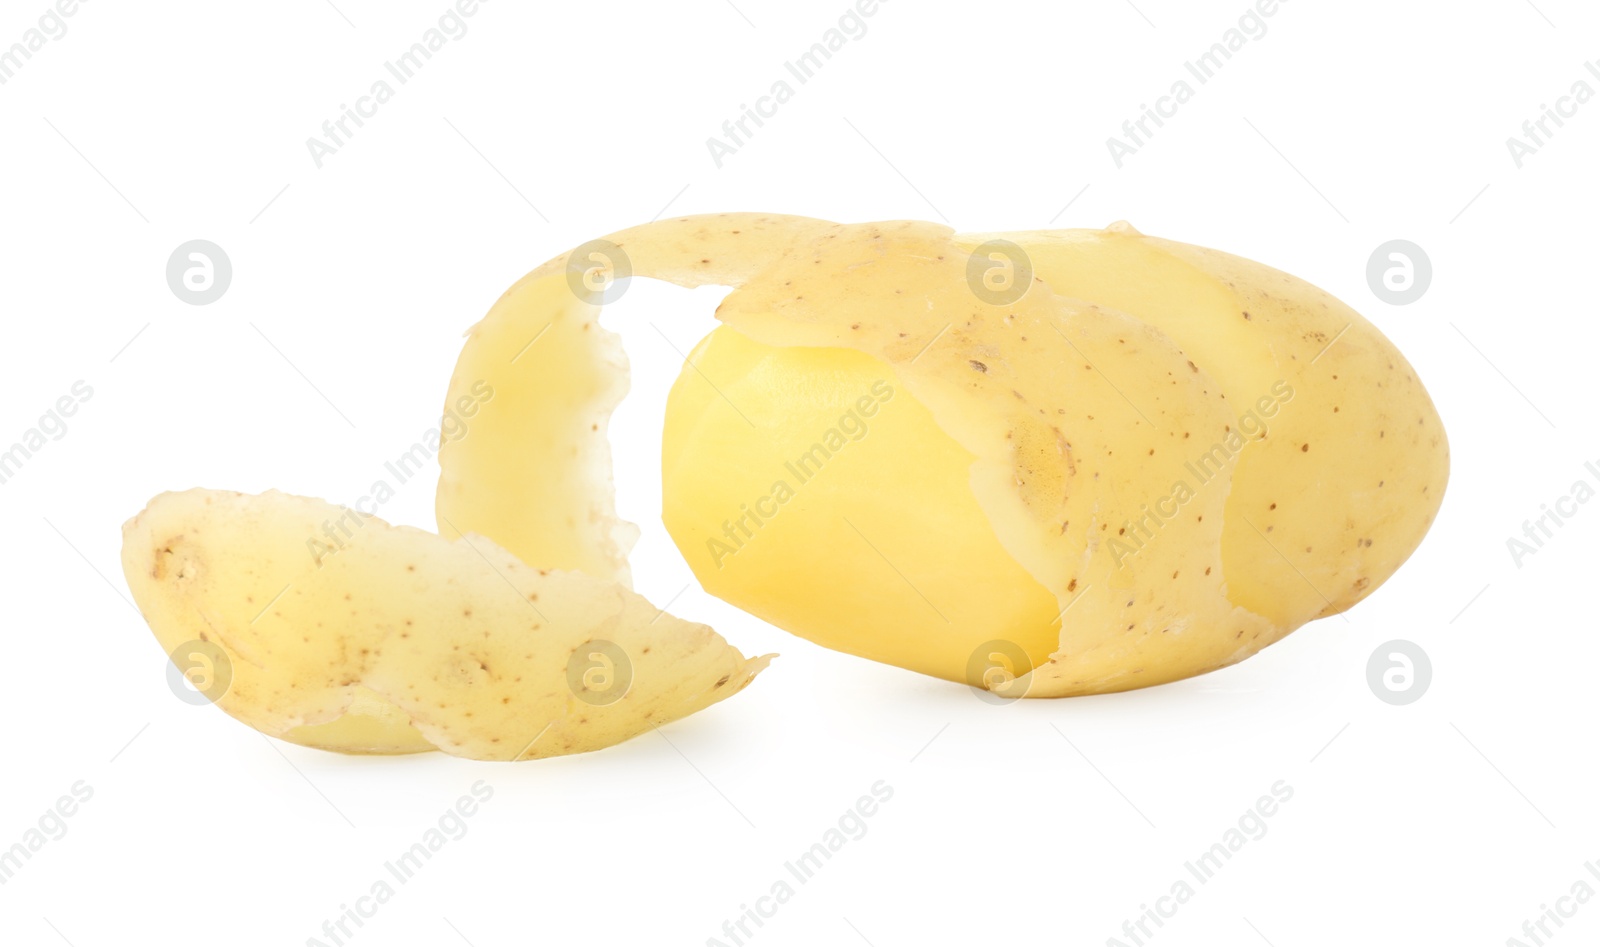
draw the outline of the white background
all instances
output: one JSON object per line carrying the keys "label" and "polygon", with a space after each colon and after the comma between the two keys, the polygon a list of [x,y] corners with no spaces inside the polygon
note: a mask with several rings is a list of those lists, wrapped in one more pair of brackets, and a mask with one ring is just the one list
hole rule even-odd
{"label": "white background", "polygon": [[[1600,861],[1594,778],[1596,625],[1592,600],[1600,504],[1589,504],[1519,569],[1505,543],[1600,460],[1593,411],[1598,102],[1587,105],[1518,170],[1505,143],[1600,60],[1600,14],[1577,0],[1290,2],[1121,170],[1104,143],[1246,11],[1246,0],[885,3],[854,39],[719,170],[705,144],[845,12],[846,0],[491,3],[320,170],[304,145],[446,11],[448,0],[92,3],[0,88],[0,442],[9,445],[80,378],[95,391],[68,428],[0,489],[6,651],[0,672],[7,736],[0,791],[0,849],[16,841],[79,779],[95,795],[0,891],[0,939],[12,944],[307,944],[478,779],[495,795],[452,842],[347,942],[377,945],[704,944],[758,897],[877,780],[894,798],[747,943],[788,944],[1105,943],[1158,897],[1278,779],[1294,799],[1149,942],[1162,945],[1503,944]],[[638,285],[605,316],[630,348],[636,393],[614,419],[623,512],[646,530],[633,562],[638,590],[753,652],[783,656],[748,692],[693,718],[599,754],[506,766],[445,758],[353,759],[268,741],[214,709],[180,703],[163,681],[165,658],[128,600],[118,561],[119,526],[157,492],[194,486],[295,492],[351,502],[436,420],[462,331],[521,273],[569,246],[668,211],[767,210],[846,220],[940,218],[965,231],[1101,225],[1126,217],[1145,232],[1230,250],[1303,276],[1360,308],[1409,356],[1435,398],[1451,438],[1454,471],[1441,517],[1413,561],[1369,600],[1227,671],[1131,695],[991,707],[962,688],[816,648],[704,595],[659,525],[658,440],[665,393],[682,352],[709,329],[718,292]],[[1367,288],[1367,257],[1391,238],[1415,240],[1433,258],[1434,284],[1417,304],[1386,306]],[[168,254],[195,237],[216,241],[233,259],[232,288],[214,305],[185,305],[164,282]],[[1402,637],[1432,656],[1434,684],[1419,703],[1393,708],[1368,691],[1365,664],[1376,647]],[[432,528],[432,480],[422,477],[383,508],[388,519]],[[5,0],[0,48],[24,37],[47,0]],[[1593,943],[1600,934],[1600,900],[1580,908],[1553,943]]]}

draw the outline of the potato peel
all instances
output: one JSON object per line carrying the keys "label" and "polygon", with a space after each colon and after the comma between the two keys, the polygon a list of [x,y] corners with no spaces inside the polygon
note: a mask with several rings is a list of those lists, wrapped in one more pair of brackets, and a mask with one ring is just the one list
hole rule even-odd
{"label": "potato peel", "polygon": [[629,387],[627,361],[619,338],[599,325],[602,293],[583,282],[575,265],[614,265],[634,274],[691,286],[743,283],[772,262],[774,255],[836,226],[809,218],[759,214],[722,214],[669,220],[625,230],[547,262],[514,284],[469,333],[447,392],[446,407],[472,397],[473,385],[489,383],[497,394],[473,421],[473,436],[442,445],[436,507],[441,534],[454,537],[470,531],[491,537],[524,560],[629,582],[627,558],[638,530],[616,515],[607,422]]}
{"label": "potato peel", "polygon": [[307,543],[343,512],[329,503],[275,492],[260,495],[196,490],[161,495],[124,527],[123,566],[134,597],[162,646],[172,653],[196,641],[220,647],[232,679],[214,701],[225,711],[268,735],[344,752],[397,753],[430,749],[481,760],[531,759],[589,751],[617,743],[720,701],[744,688],[770,659],[747,659],[708,627],[674,618],[613,581],[569,571],[532,567],[480,535],[454,540],[369,517],[332,553],[313,559]]}

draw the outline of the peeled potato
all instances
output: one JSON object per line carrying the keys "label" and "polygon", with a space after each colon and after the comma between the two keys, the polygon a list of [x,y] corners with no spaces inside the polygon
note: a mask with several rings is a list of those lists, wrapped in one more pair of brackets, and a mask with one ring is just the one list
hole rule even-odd
{"label": "peeled potato", "polygon": [[[441,451],[440,520],[495,537],[522,556],[605,544],[599,568],[620,575],[632,528],[616,518],[602,429],[623,391],[621,347],[596,321],[607,294],[593,272],[735,286],[717,312],[724,325],[697,347],[668,401],[663,461],[665,524],[707,590],[792,632],[840,650],[1016,696],[1060,696],[1132,689],[1200,674],[1242,660],[1311,619],[1350,607],[1388,578],[1419,544],[1442,500],[1449,458],[1441,422],[1413,370],[1370,323],[1316,287],[1247,260],[1141,235],[1123,223],[1104,230],[966,236],[920,221],[849,225],[769,215],[687,217],[628,229],[544,265],[517,284],[470,334],[450,387],[454,399],[483,381],[515,394],[484,409],[491,435]],[[985,281],[996,239],[1008,241],[1021,272],[1017,293],[995,294]],[[552,398],[568,411],[559,425],[540,409]],[[555,492],[567,502],[564,519],[539,499]]]}
{"label": "peeled potato", "polygon": [[603,748],[704,708],[741,690],[766,665],[767,658],[747,659],[708,627],[673,618],[612,581],[575,572],[531,567],[484,537],[446,538],[366,517],[335,550],[312,543],[345,512],[325,502],[273,492],[256,496],[194,489],[160,496],[124,527],[123,566],[133,596],[162,646],[181,661],[192,650],[210,651],[224,679],[210,696],[229,714],[269,735],[320,748],[355,753],[405,753],[437,748],[453,755],[492,761],[539,758]]}

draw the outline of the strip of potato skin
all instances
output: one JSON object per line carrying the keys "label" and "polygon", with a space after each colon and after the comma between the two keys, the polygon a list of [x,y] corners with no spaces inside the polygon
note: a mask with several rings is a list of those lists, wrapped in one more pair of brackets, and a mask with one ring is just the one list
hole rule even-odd
{"label": "strip of potato skin", "polygon": [[[302,728],[337,721],[364,690],[395,706],[426,741],[452,755],[488,760],[530,759],[607,747],[721,700],[745,687],[769,659],[746,659],[711,629],[666,615],[617,584],[581,574],[529,567],[482,536],[451,542],[433,534],[367,518],[338,551],[314,563],[307,544],[343,511],[325,502],[273,492],[255,496],[216,490],[162,494],[124,527],[123,567],[135,600],[165,651],[195,639],[218,644],[231,662],[232,684],[217,702],[228,713],[269,735],[287,736]],[[598,639],[616,644],[631,667],[631,684],[621,697],[610,702],[586,703],[568,683],[569,658],[582,646]],[[412,752],[418,748],[408,734],[396,731],[392,744],[352,748],[362,752]]]}
{"label": "strip of potato skin", "polygon": [[[838,226],[835,222],[801,216],[753,212],[689,215],[655,221],[620,230],[590,243],[606,242],[622,249],[631,262],[634,274],[691,288],[706,285],[740,286],[791,249],[804,246]],[[528,274],[526,280],[566,270],[571,252],[551,259]]]}
{"label": "strip of potato skin", "polygon": [[[849,346],[881,358],[950,435],[979,458],[972,470],[972,487],[1006,549],[1063,603],[1062,649],[1030,675],[1027,696],[1062,696],[1132,689],[1192,676],[1241,660],[1289,631],[1229,602],[1220,561],[1224,510],[1232,459],[1135,555],[1114,559],[1110,540],[1173,488],[1173,471],[1194,448],[1226,438],[1235,420],[1218,386],[1163,334],[1123,314],[1057,296],[1040,280],[1013,306],[990,305],[975,297],[966,280],[967,252],[955,245],[949,228],[914,221],[840,227],[787,256],[728,297],[717,314],[725,323],[768,345]],[[925,594],[959,594],[959,590],[925,590]]]}
{"label": "strip of potato skin", "polygon": [[[596,296],[568,278],[569,252],[551,260],[516,282],[469,332],[447,391],[446,411],[475,400],[475,386],[490,385],[495,394],[471,420],[472,436],[444,443],[438,455],[442,471],[435,502],[440,533],[451,538],[465,532],[489,536],[523,560],[629,583],[627,557],[638,531],[616,515],[611,452],[605,433],[611,413],[628,391],[628,362],[618,337],[601,327]],[[634,275],[662,279],[690,287],[712,284],[739,285],[788,249],[834,227],[830,222],[786,215],[739,213],[674,218],[620,231],[601,239],[622,254],[612,264],[630,266]],[[599,246],[602,258],[613,250]]]}

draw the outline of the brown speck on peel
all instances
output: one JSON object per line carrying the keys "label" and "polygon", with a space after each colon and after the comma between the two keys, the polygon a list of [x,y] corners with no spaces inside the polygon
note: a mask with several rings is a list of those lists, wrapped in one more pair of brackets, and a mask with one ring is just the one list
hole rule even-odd
{"label": "brown speck on peel", "polygon": [[975,370],[987,374],[988,368],[986,364],[977,360],[969,360],[969,365]]}
{"label": "brown speck on peel", "polygon": [[1309,452],[1309,443],[1303,443],[1301,449],[1302,452]]}

